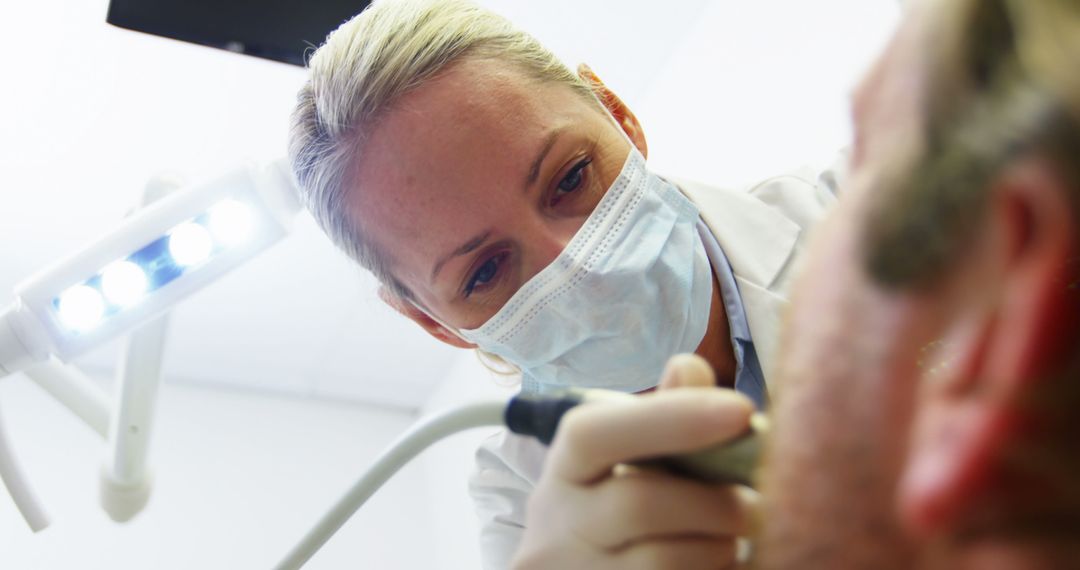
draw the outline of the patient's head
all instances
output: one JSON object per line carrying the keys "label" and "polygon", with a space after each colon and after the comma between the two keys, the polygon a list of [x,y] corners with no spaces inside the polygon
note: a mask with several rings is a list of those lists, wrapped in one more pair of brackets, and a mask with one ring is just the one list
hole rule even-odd
{"label": "patient's head", "polygon": [[575,75],[534,39],[495,14],[462,0],[378,2],[334,32],[310,60],[311,78],[301,93],[293,119],[290,154],[311,211],[335,243],[382,280],[385,298],[438,337],[452,344],[468,346],[427,314],[456,328],[475,328],[492,316],[523,283],[556,258],[619,173],[633,145],[645,152],[645,138],[632,112],[586,68]]}
{"label": "patient's head", "polygon": [[1080,545],[1080,413],[1080,260],[1080,4],[1074,0],[952,0],[915,3],[888,49],[858,90],[854,107],[857,141],[850,188],[813,246],[807,269],[794,294],[774,409],[776,432],[765,483],[768,508],[762,552],[764,567],[825,568],[995,567],[1025,568],[1075,566]]}

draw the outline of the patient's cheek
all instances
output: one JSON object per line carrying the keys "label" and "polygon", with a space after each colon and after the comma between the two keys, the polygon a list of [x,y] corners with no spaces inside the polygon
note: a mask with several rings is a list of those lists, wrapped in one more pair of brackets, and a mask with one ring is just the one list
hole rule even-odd
{"label": "patient's cheek", "polygon": [[[773,403],[774,435],[763,480],[767,523],[760,551],[768,553],[762,567],[845,567],[910,568],[905,541],[893,513],[896,482],[904,449],[913,381],[897,382],[904,367],[896,366],[914,322],[904,304],[879,291],[859,270],[856,242],[842,225],[825,229],[823,244],[812,245],[810,268],[795,284],[792,307],[782,341]],[[881,552],[897,553],[883,562]],[[803,564],[812,558],[821,564]]]}

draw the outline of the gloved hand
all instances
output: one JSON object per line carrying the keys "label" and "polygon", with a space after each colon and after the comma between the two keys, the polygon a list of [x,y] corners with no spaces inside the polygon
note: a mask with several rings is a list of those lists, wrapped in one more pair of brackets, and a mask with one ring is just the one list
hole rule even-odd
{"label": "gloved hand", "polygon": [[553,569],[715,569],[735,566],[736,537],[747,534],[754,505],[751,491],[736,486],[703,483],[654,470],[635,468],[624,463],[655,456],[692,451],[737,437],[747,430],[754,404],[732,390],[716,389],[712,371],[705,361],[693,355],[679,355],[670,360],[659,390],[627,402],[590,404],[574,408],[563,417],[549,453],[543,473],[527,505],[526,532],[513,564],[516,570]]}

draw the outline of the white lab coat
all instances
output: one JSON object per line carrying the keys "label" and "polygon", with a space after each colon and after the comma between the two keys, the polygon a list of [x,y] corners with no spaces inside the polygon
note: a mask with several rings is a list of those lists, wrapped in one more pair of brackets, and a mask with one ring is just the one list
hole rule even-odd
{"label": "white lab coat", "polygon": [[[751,335],[765,375],[767,387],[771,388],[773,361],[782,313],[787,302],[785,291],[795,271],[794,266],[811,227],[821,219],[834,201],[837,184],[835,171],[828,171],[817,177],[810,171],[799,171],[791,174],[775,177],[741,191],[709,187],[696,183],[672,180],[699,208],[703,220],[713,233],[731,265],[745,309]],[[515,435],[504,430],[484,441],[476,453],[476,465],[469,486],[480,520],[482,557],[485,570],[503,570],[508,568],[524,531],[526,501],[540,475],[547,448],[535,440]]]}

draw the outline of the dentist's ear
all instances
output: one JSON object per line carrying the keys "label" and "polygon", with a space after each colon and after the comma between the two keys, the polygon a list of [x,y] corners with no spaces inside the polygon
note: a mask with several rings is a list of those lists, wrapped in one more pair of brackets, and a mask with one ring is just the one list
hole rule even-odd
{"label": "dentist's ear", "polygon": [[395,295],[381,285],[378,290],[378,295],[381,300],[398,312],[416,323],[433,337],[451,346],[467,349],[475,349],[476,345],[463,340],[440,323],[418,308],[411,302]]}
{"label": "dentist's ear", "polygon": [[952,271],[961,277],[955,293],[947,295],[948,321],[939,354],[926,363],[914,409],[912,434],[898,492],[899,515],[910,532],[927,538],[944,535],[971,523],[972,519],[1026,493],[1014,485],[1025,480],[1028,492],[1032,484],[1016,459],[1017,450],[1031,450],[1049,439],[1039,425],[1051,433],[1056,420],[1031,403],[1045,400],[1058,390],[1069,362],[1076,357],[1074,344],[1080,332],[1075,315],[1080,313],[1080,300],[1070,286],[1075,276],[1077,230],[1064,177],[1049,163],[1030,157],[1005,168],[989,189],[986,214],[963,260]]}
{"label": "dentist's ear", "polygon": [[643,129],[639,121],[626,104],[610,89],[604,84],[588,65],[581,63],[577,69],[578,75],[592,90],[598,99],[603,105],[644,157],[648,157],[648,147]]}

